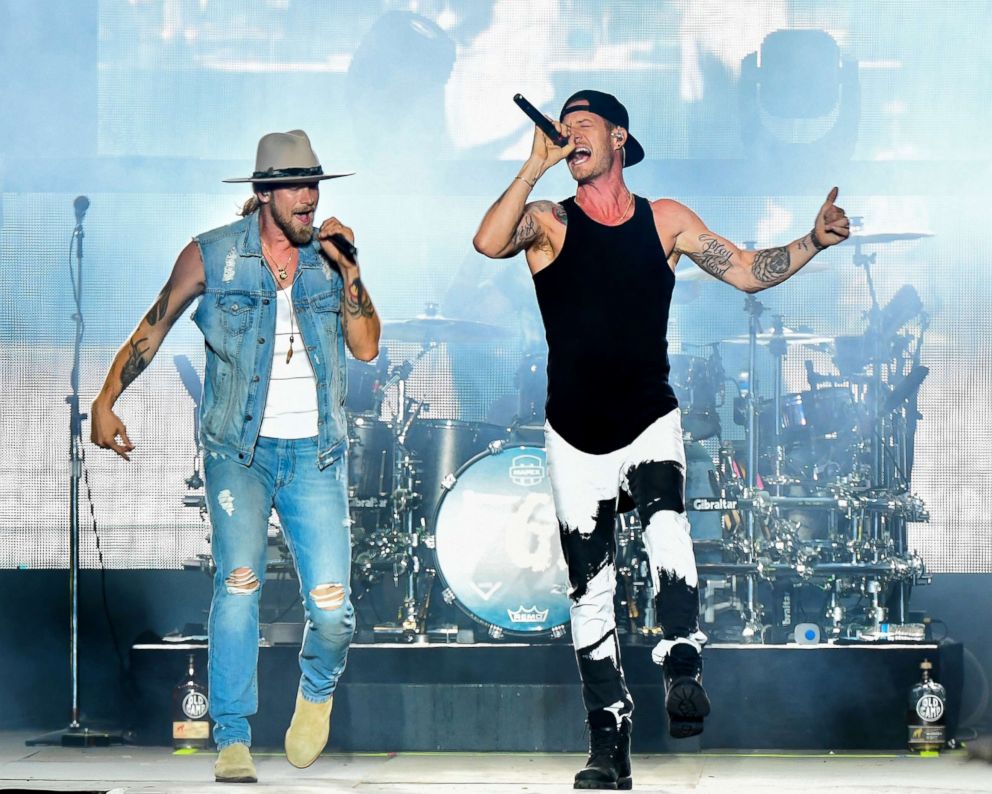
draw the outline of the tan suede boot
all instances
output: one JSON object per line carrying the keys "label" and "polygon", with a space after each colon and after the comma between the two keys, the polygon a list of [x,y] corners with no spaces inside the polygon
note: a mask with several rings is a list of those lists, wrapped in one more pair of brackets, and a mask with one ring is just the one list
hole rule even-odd
{"label": "tan suede boot", "polygon": [[328,740],[330,718],[333,702],[333,698],[323,703],[315,703],[308,701],[298,691],[294,714],[285,737],[285,749],[288,761],[297,768],[306,768],[313,764],[322,752]]}
{"label": "tan suede boot", "polygon": [[236,743],[224,747],[218,754],[215,764],[215,780],[219,782],[240,783],[252,783],[257,782],[256,772],[248,746],[241,743]]}

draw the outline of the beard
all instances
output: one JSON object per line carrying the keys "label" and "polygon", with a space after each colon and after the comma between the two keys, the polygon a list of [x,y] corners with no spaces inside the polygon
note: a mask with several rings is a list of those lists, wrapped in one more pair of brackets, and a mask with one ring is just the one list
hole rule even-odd
{"label": "beard", "polygon": [[272,205],[272,216],[278,228],[283,232],[286,237],[293,245],[300,246],[308,244],[312,240],[314,230],[312,224],[304,227],[299,224],[296,220],[292,212],[283,212],[276,207]]}

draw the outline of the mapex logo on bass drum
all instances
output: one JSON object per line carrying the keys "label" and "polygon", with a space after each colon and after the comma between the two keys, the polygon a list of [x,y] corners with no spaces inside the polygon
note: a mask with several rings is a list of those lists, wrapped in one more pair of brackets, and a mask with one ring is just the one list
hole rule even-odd
{"label": "mapex logo on bass drum", "polygon": [[528,454],[524,454],[513,458],[509,470],[509,477],[514,484],[525,487],[529,487],[539,484],[545,479],[546,473],[545,465],[539,456]]}

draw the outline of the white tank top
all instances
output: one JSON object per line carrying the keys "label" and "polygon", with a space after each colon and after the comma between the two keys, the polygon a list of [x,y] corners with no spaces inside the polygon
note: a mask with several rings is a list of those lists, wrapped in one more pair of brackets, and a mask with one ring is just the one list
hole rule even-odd
{"label": "white tank top", "polygon": [[[261,436],[292,439],[312,437],[318,434],[318,410],[315,378],[291,304],[291,290],[287,289],[276,292],[277,315],[271,376],[260,431]],[[293,355],[289,363],[285,361],[293,335]]]}

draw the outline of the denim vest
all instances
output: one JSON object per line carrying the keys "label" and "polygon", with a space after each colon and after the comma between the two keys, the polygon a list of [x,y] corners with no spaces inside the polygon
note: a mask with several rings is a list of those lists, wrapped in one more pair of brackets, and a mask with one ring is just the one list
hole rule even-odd
{"label": "denim vest", "polygon": [[[204,450],[225,455],[247,466],[251,462],[263,416],[271,372],[277,309],[275,280],[262,258],[257,211],[234,223],[195,237],[204,261],[206,289],[192,318],[204,334],[206,351],[205,379],[200,409],[200,440]],[[300,248],[297,273],[291,294],[299,332],[315,376],[318,407],[317,465],[323,469],[342,456],[348,446],[344,402],[346,387],[346,361],[341,315],[342,277],[321,255],[317,240]]]}

